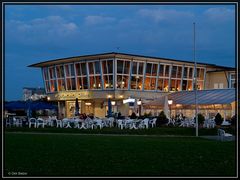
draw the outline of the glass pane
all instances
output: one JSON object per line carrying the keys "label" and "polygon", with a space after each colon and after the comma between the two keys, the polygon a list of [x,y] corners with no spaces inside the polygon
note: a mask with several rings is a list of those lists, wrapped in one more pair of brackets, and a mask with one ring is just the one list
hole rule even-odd
{"label": "glass pane", "polygon": [[86,64],[87,63],[81,63],[81,74],[83,75],[87,75]]}
{"label": "glass pane", "polygon": [[71,76],[75,76],[74,65],[75,64],[71,64],[70,66],[71,70]]}
{"label": "glass pane", "polygon": [[65,64],[65,69],[66,77],[69,77],[70,75],[69,69],[67,64],[66,66]]}
{"label": "glass pane", "polygon": [[184,71],[183,78],[187,78],[188,72],[188,67],[184,67]]}
{"label": "glass pane", "polygon": [[129,74],[130,70],[129,72],[130,68],[130,61],[125,61],[124,72],[124,74]]}
{"label": "glass pane", "polygon": [[146,72],[146,76],[151,76],[152,64],[151,63],[147,63]]}
{"label": "glass pane", "polygon": [[162,92],[163,88],[163,79],[159,79],[158,82],[157,90],[161,90]]}
{"label": "glass pane", "polygon": [[49,81],[45,81],[45,86],[46,92],[50,92],[50,90]]}
{"label": "glass pane", "polygon": [[90,89],[96,89],[96,85],[94,76],[91,76],[89,77],[90,81]]}
{"label": "glass pane", "polygon": [[58,91],[65,91],[65,80],[61,79],[59,80],[58,81]]}
{"label": "glass pane", "polygon": [[50,79],[55,79],[55,74],[54,67],[50,67],[49,69],[50,75]]}
{"label": "glass pane", "polygon": [[48,69],[49,68],[45,68],[43,69],[44,73],[45,80],[49,80]]}
{"label": "glass pane", "polygon": [[139,75],[143,75],[143,71],[144,63],[138,63],[139,65],[138,69],[138,73]]}
{"label": "glass pane", "polygon": [[76,71],[76,75],[79,76],[81,75],[80,66],[80,64],[78,63],[76,64],[75,65]]}
{"label": "glass pane", "polygon": [[190,90],[188,91],[193,90],[192,81],[193,80],[188,80],[187,90]]}
{"label": "glass pane", "polygon": [[101,83],[102,85],[101,80],[101,76],[95,76],[96,84],[97,85],[96,89],[101,89],[102,87]]}
{"label": "glass pane", "polygon": [[143,77],[139,77],[138,79],[137,77],[137,88],[138,90],[142,90],[142,85]]}
{"label": "glass pane", "polygon": [[201,69],[200,74],[200,80],[204,80],[204,69]]}
{"label": "glass pane", "polygon": [[107,63],[108,69],[108,73],[110,73],[108,74],[113,73],[113,61],[112,60],[108,60]]}
{"label": "glass pane", "polygon": [[152,69],[152,76],[157,76],[157,69],[158,65],[157,64],[153,64]]}
{"label": "glass pane", "polygon": [[182,76],[182,67],[178,66],[177,78],[181,78]]}
{"label": "glass pane", "polygon": [[83,82],[82,83],[83,89],[88,89],[88,86],[87,77],[84,77],[82,78]]}
{"label": "glass pane", "polygon": [[76,85],[75,78],[71,78],[71,82],[72,86],[71,88],[73,88],[70,90],[76,90]]}
{"label": "glass pane", "polygon": [[104,86],[105,89],[110,88],[109,82],[108,78],[109,80],[109,76],[108,75],[104,75],[106,76],[103,76]]}
{"label": "glass pane", "polygon": [[171,72],[172,75],[171,76],[172,78],[176,78],[177,68],[177,66],[173,66],[172,69],[172,74]]}
{"label": "glass pane", "polygon": [[132,62],[132,74],[137,74],[137,62]]}
{"label": "glass pane", "polygon": [[122,60],[118,60],[117,63],[117,73],[118,73],[122,74],[123,70],[123,61]]}
{"label": "glass pane", "polygon": [[165,77],[169,77],[169,72],[170,66],[169,65],[165,65]]}
{"label": "glass pane", "polygon": [[193,68],[191,68],[193,67],[189,68],[189,77],[187,78],[192,79],[193,77]]}
{"label": "glass pane", "polygon": [[113,88],[113,75],[109,75],[108,77],[109,79],[109,83],[108,81],[109,85],[109,88]]}
{"label": "glass pane", "polygon": [[117,81],[116,86],[117,88],[121,88],[122,84],[122,76],[121,75],[117,75]]}
{"label": "glass pane", "polygon": [[164,70],[164,65],[160,65],[159,72],[159,76],[163,76]]}
{"label": "glass pane", "polygon": [[122,87],[125,89],[129,88],[128,87],[129,76],[123,76]]}
{"label": "glass pane", "polygon": [[91,63],[88,63],[89,67],[89,73],[90,75],[94,75],[94,71],[93,62],[89,62]]}
{"label": "glass pane", "polygon": [[152,85],[150,85],[151,81],[151,78],[150,77],[146,77],[145,80],[144,86],[144,90],[150,90],[150,86]]}
{"label": "glass pane", "polygon": [[169,85],[169,80],[168,79],[164,79],[164,91],[169,91],[169,86],[168,83]]}
{"label": "glass pane", "polygon": [[100,74],[100,63],[101,62],[97,61],[95,63],[95,74]]}
{"label": "glass pane", "polygon": [[130,87],[132,89],[136,89],[137,87],[136,76],[132,76],[131,78]]}
{"label": "glass pane", "polygon": [[182,90],[187,90],[187,80],[183,80],[182,86]]}
{"label": "glass pane", "polygon": [[171,86],[170,90],[172,91],[176,91],[176,80],[175,79],[171,79],[171,84],[170,88]]}
{"label": "glass pane", "polygon": [[151,78],[151,85],[150,89],[153,90],[155,90],[156,84],[156,78]]}
{"label": "glass pane", "polygon": [[105,74],[109,73],[107,71],[107,61],[102,61],[102,69],[104,74]]}

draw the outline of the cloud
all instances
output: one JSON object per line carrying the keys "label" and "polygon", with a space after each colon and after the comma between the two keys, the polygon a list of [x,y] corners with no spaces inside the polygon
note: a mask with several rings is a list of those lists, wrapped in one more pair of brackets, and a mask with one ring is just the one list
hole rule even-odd
{"label": "cloud", "polygon": [[86,16],[85,19],[85,24],[88,25],[95,25],[99,24],[110,23],[115,21],[115,18],[111,17],[98,16],[90,15],[91,16]]}
{"label": "cloud", "polygon": [[182,11],[173,10],[159,9],[153,9],[155,10],[149,9],[142,9],[138,11],[138,15],[139,13],[142,17],[146,17],[149,18],[158,23],[158,22],[165,21],[169,21],[176,20],[184,18],[190,18],[194,17],[194,14],[190,12]]}
{"label": "cloud", "polygon": [[35,33],[49,35],[67,35],[71,33],[76,30],[77,30],[78,26],[74,23],[72,22],[68,22],[60,16],[47,16],[49,17],[41,18],[37,18],[30,21],[22,21],[10,20],[6,25],[7,29],[16,31],[16,30],[20,33]]}
{"label": "cloud", "polygon": [[203,14],[209,19],[216,22],[225,22],[230,20],[234,20],[234,10],[232,9],[228,9],[224,7],[218,7],[216,8],[210,8],[206,10]]}

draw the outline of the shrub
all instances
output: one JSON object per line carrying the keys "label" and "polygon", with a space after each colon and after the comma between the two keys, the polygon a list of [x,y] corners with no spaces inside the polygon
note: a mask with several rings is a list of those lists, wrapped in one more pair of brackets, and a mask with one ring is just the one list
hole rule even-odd
{"label": "shrub", "polygon": [[231,126],[235,126],[236,124],[236,115],[234,115],[231,119]]}
{"label": "shrub", "polygon": [[223,121],[223,119],[220,113],[217,113],[215,117],[215,121],[216,125],[221,125]]}
{"label": "shrub", "polygon": [[169,122],[168,121],[168,120],[164,112],[165,111],[161,111],[161,112],[157,118],[156,122],[156,126],[159,127]]}
{"label": "shrub", "polygon": [[204,123],[205,119],[205,118],[200,112],[198,115],[198,124],[201,125]]}
{"label": "shrub", "polygon": [[130,117],[132,119],[136,119],[137,117],[135,113],[136,112],[133,112]]}

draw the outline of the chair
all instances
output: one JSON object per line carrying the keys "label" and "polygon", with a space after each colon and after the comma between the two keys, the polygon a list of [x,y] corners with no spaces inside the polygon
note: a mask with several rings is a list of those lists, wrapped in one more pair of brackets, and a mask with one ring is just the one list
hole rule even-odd
{"label": "chair", "polygon": [[98,126],[101,130],[103,126],[103,123],[101,119],[95,119],[94,118],[93,123],[92,129],[94,129],[94,127],[98,128]]}
{"label": "chair", "polygon": [[153,118],[150,122],[152,128],[157,126],[156,125],[157,118]]}
{"label": "chair", "polygon": [[30,118],[29,121],[28,125],[29,123],[29,127],[30,129],[33,124],[36,129],[37,125],[37,121],[36,118]]}
{"label": "chair", "polygon": [[41,118],[38,118],[37,121],[37,128],[40,126],[44,128],[44,127],[46,123],[44,122],[46,121]]}
{"label": "chair", "polygon": [[232,134],[227,133],[222,129],[218,129],[218,136],[221,141],[228,140],[232,140],[233,136]]}
{"label": "chair", "polygon": [[121,129],[123,129],[124,125],[123,120],[117,120],[117,127]]}

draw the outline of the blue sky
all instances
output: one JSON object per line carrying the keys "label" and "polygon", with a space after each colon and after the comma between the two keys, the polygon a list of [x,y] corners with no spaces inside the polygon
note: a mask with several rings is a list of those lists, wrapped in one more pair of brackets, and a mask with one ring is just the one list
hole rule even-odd
{"label": "blue sky", "polygon": [[5,100],[15,100],[22,99],[22,87],[43,87],[43,82],[40,69],[27,67],[29,65],[42,61],[60,58],[98,53],[117,52],[169,58],[192,61],[193,57],[193,22],[196,22],[196,57],[197,61],[226,66],[235,67],[235,12],[234,5],[223,5],[5,5]]}

